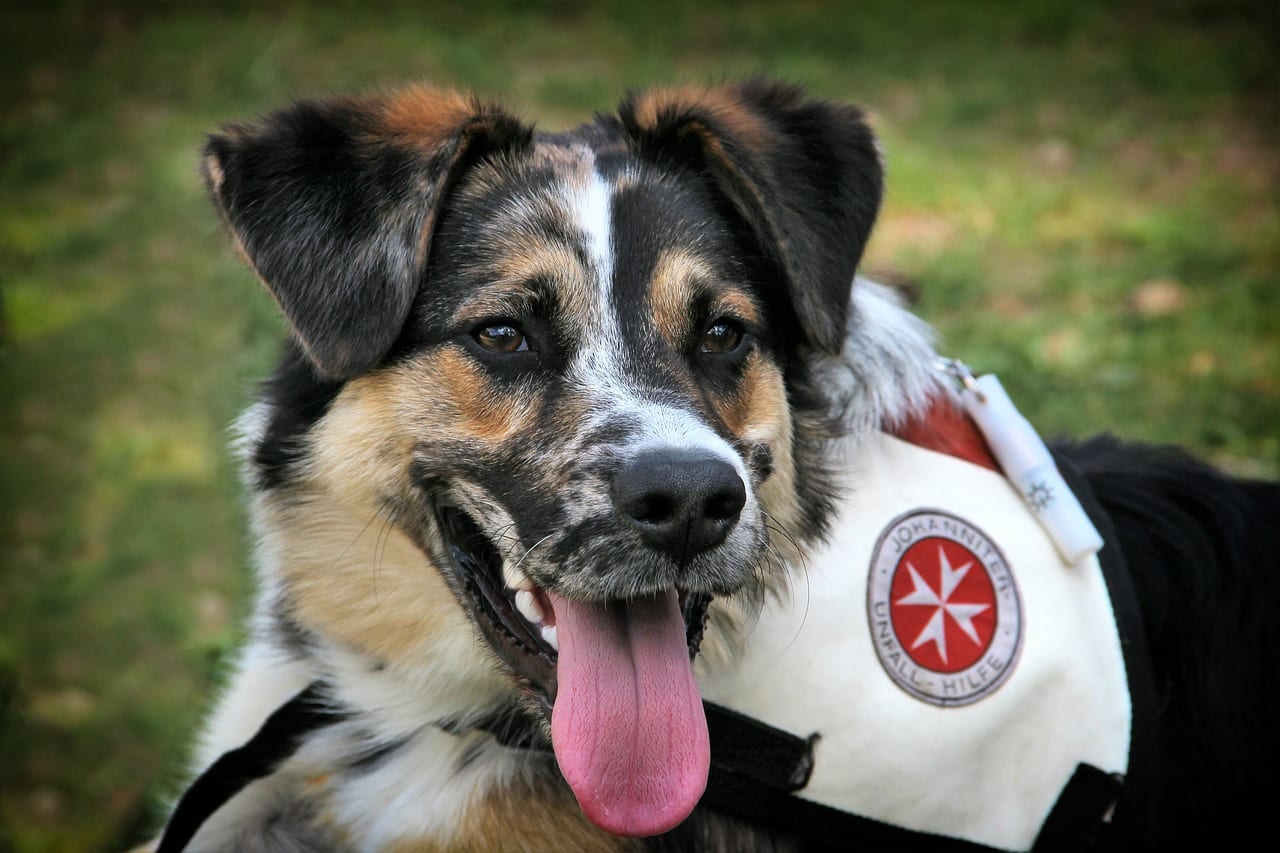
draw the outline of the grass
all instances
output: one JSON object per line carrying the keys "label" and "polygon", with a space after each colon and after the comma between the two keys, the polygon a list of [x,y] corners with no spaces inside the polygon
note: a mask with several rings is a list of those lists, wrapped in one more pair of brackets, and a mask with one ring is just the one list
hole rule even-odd
{"label": "grass", "polygon": [[71,2],[0,12],[0,367],[3,513],[0,606],[0,851],[113,850],[137,841],[176,780],[196,723],[241,633],[249,587],[247,533],[225,431],[271,363],[282,328],[270,300],[235,259],[198,184],[195,153],[208,130],[310,93],[371,89],[414,78],[451,83],[510,100],[549,127],[566,126],[612,104],[628,86],[764,72],[804,82],[819,94],[867,104],[887,150],[890,194],[864,269],[920,290],[919,308],[944,334],[946,351],[996,373],[1044,433],[1111,430],[1130,438],[1176,442],[1238,472],[1273,477],[1280,471],[1280,86],[1275,5],[1255,2],[863,3],[407,3],[179,5]]}

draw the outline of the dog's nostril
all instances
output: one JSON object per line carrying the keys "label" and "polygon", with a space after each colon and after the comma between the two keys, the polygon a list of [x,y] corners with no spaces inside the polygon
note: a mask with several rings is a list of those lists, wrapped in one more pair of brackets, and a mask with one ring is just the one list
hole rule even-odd
{"label": "dog's nostril", "polygon": [[722,458],[705,452],[677,450],[673,451],[651,451],[640,455],[616,475],[613,492],[615,506],[621,516],[632,524],[646,544],[682,562],[721,543],[735,524],[746,502],[746,486],[734,466]]}
{"label": "dog's nostril", "polygon": [[727,520],[737,518],[746,502],[745,488],[738,478],[737,488],[724,488],[712,495],[704,505],[704,514],[707,518],[715,520]]}
{"label": "dog's nostril", "polygon": [[634,502],[629,510],[623,510],[635,520],[651,524],[660,524],[668,520],[675,512],[675,503],[666,496],[661,494],[645,494]]}

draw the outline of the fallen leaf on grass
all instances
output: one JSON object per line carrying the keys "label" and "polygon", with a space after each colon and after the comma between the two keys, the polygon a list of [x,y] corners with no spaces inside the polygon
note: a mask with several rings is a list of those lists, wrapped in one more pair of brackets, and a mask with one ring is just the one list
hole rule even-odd
{"label": "fallen leaf on grass", "polygon": [[1138,314],[1145,317],[1162,317],[1179,313],[1186,305],[1187,300],[1185,288],[1177,281],[1165,278],[1144,281],[1136,287],[1131,297],[1131,305]]}
{"label": "fallen leaf on grass", "polygon": [[83,689],[71,687],[58,690],[42,692],[33,695],[30,707],[31,716],[39,721],[61,727],[73,727],[83,722],[94,712],[97,704],[93,696]]}
{"label": "fallen leaf on grass", "polygon": [[1199,350],[1191,355],[1188,360],[1188,370],[1192,375],[1202,377],[1213,373],[1217,365],[1217,359],[1214,353],[1208,350]]}

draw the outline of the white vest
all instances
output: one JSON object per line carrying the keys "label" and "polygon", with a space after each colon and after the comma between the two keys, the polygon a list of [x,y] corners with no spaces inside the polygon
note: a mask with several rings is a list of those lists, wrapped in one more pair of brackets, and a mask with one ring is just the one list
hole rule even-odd
{"label": "white vest", "polygon": [[864,441],[842,476],[844,492],[829,541],[792,575],[790,600],[768,604],[751,631],[744,654],[728,670],[699,673],[704,697],[803,738],[817,732],[812,776],[797,797],[889,824],[1012,850],[1027,850],[1079,763],[1118,775],[1127,771],[1132,713],[1124,660],[1110,598],[1096,557],[1074,566],[1065,565],[1046,534],[1006,478],[985,468],[880,434]]}

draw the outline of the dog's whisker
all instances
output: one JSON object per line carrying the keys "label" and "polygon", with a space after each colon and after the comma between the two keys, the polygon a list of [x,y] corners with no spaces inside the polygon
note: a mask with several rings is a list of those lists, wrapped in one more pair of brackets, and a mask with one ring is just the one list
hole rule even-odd
{"label": "dog's whisker", "polygon": [[[805,551],[801,546],[797,538],[773,515],[762,509],[761,512],[765,519],[766,530],[777,532],[788,541],[799,562],[799,568],[806,578],[809,570],[807,558]],[[784,566],[789,562],[769,536],[769,545],[778,554],[780,563]]]}
{"label": "dog's whisker", "polygon": [[776,516],[761,507],[761,512],[766,521],[766,526],[771,530],[775,530],[784,536],[791,544],[795,550],[803,556],[803,552],[797,539]]}
{"label": "dog's whisker", "polygon": [[373,587],[375,602],[380,602],[380,595],[378,581],[386,551],[393,533],[393,527],[399,516],[400,508],[390,502],[384,502],[378,514],[386,514],[378,538],[375,544],[375,554],[373,574]]}
{"label": "dog's whisker", "polygon": [[335,556],[328,567],[330,571],[336,568],[357,543],[365,534],[382,513],[384,508],[380,507],[371,514],[368,520],[342,550],[342,551]]}
{"label": "dog's whisker", "polygon": [[[795,634],[785,648],[790,648],[797,640],[807,621],[811,604],[812,594],[809,575],[810,569],[805,551],[790,531],[774,516],[762,509],[762,514],[766,517],[766,529],[776,531],[785,537],[791,544],[797,557],[797,567],[805,585],[805,608]],[[783,569],[781,573],[789,587],[791,586],[791,572],[786,571],[787,560],[779,555]],[[792,588],[790,593],[794,601],[795,592]]]}
{"label": "dog's whisker", "polygon": [[512,566],[513,569],[518,569],[537,547],[551,539],[554,534],[548,534],[528,548],[525,552]]}

